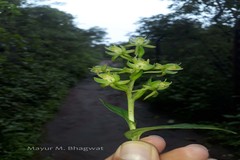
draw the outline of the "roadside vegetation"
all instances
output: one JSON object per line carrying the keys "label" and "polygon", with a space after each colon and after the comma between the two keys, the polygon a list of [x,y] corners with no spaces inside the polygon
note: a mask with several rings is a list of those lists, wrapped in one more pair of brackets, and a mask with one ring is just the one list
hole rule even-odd
{"label": "roadside vegetation", "polygon": [[[177,119],[187,122],[214,124],[234,131],[240,133],[240,20],[240,2],[230,2],[226,0],[212,0],[206,1],[184,0],[173,0],[173,4],[170,7],[173,12],[166,15],[157,15],[147,18],[143,18],[138,22],[139,26],[136,32],[136,35],[147,37],[158,46],[155,51],[146,56],[151,59],[161,63],[167,63],[169,62],[180,63],[184,70],[172,78],[174,85],[167,90],[160,93],[158,98],[148,101],[156,107],[152,108],[155,112],[165,110],[166,114],[170,114]],[[229,134],[218,132],[211,132],[205,137],[209,137],[209,141],[230,148],[236,155],[239,159],[240,135]]]}
{"label": "roadside vegetation", "polygon": [[27,150],[27,146],[33,146],[37,144],[42,133],[42,127],[44,123],[52,117],[57,110],[70,87],[71,87],[88,73],[88,68],[98,62],[102,51],[103,45],[100,43],[105,36],[105,32],[99,28],[92,28],[88,30],[83,30],[78,28],[74,25],[72,16],[56,9],[51,8],[47,6],[23,7],[21,5],[24,1],[7,1],[1,0],[0,3],[0,89],[0,140],[0,154],[1,160],[23,160],[30,159],[34,151]]}

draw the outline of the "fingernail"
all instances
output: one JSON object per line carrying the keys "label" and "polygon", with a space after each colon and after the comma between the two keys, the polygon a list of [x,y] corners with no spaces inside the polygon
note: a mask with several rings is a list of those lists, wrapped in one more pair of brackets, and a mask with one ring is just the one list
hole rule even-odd
{"label": "fingernail", "polygon": [[198,159],[201,160],[199,159],[203,160],[208,159],[209,155],[208,150],[207,148],[201,145],[197,144],[192,144],[187,146],[185,146],[189,149],[189,153],[190,151],[192,156],[193,155],[196,157],[202,157]]}
{"label": "fingernail", "polygon": [[122,144],[118,151],[115,153],[119,154],[119,156],[121,160],[159,160],[159,157],[157,149],[153,146],[147,143],[139,141],[130,141],[128,142],[124,142],[126,143]]}
{"label": "fingernail", "polygon": [[191,144],[186,147],[191,147],[195,149],[196,151],[201,150],[207,151],[208,153],[208,149],[202,145],[198,144]]}

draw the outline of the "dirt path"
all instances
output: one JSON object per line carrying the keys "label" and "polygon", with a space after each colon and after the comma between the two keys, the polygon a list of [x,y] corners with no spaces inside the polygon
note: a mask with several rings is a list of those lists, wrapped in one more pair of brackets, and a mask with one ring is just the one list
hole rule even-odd
{"label": "dirt path", "polygon": [[[54,160],[102,160],[114,152],[118,145],[127,140],[122,134],[127,130],[127,125],[122,119],[106,109],[99,101],[99,97],[110,103],[121,106],[126,107],[126,102],[123,94],[111,89],[103,89],[93,82],[94,81],[90,78],[81,81],[81,83],[71,90],[67,98],[54,119],[45,126],[45,133],[41,147],[46,147],[39,153],[42,156],[34,159],[43,160],[48,157]],[[182,130],[169,130],[165,131],[156,131],[147,134],[157,134],[165,138],[168,144],[167,146],[167,150],[177,147],[193,143],[198,143],[206,145],[204,138],[192,131]],[[156,115],[148,111],[148,105],[141,102],[136,103],[136,118],[139,127],[163,124],[165,124],[171,119],[162,115]],[[212,146],[208,145],[211,155],[216,157],[220,160],[228,160],[232,159],[227,156],[227,152],[217,146]],[[90,149],[86,147],[91,147]]]}

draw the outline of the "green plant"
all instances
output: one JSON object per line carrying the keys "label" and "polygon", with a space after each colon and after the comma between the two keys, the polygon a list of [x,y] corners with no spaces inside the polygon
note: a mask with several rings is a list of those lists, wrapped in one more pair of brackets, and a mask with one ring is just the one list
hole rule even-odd
{"label": "green plant", "polygon": [[[158,94],[158,92],[166,89],[170,86],[172,82],[167,81],[167,79],[162,80],[165,75],[170,74],[175,74],[183,68],[179,65],[174,63],[163,64],[157,63],[151,64],[149,60],[145,60],[143,57],[145,53],[144,48],[153,48],[156,46],[149,45],[150,41],[145,38],[142,37],[132,38],[126,46],[119,46],[113,45],[107,48],[107,54],[111,55],[113,61],[118,58],[122,58],[126,62],[124,67],[120,68],[113,67],[106,65],[92,67],[90,71],[96,73],[98,77],[94,77],[94,79],[98,84],[99,82],[103,88],[109,86],[114,89],[122,91],[126,93],[128,104],[128,110],[123,109],[117,106],[112,105],[102,100],[101,101],[108,109],[117,114],[125,119],[128,125],[130,130],[125,133],[125,135],[128,139],[135,140],[139,140],[140,136],[145,132],[158,129],[206,129],[223,130],[229,132],[229,131],[212,126],[207,125],[187,124],[182,124],[166,125],[150,127],[137,128],[135,121],[134,112],[134,107],[135,101],[144,96],[144,100],[145,100],[151,97],[156,97]],[[140,85],[137,85],[136,81],[143,77],[144,75],[148,75],[148,80]]]}

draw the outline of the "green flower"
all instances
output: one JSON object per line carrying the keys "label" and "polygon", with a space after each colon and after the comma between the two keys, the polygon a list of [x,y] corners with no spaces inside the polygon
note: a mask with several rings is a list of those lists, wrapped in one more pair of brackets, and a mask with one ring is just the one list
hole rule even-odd
{"label": "green flower", "polygon": [[147,72],[145,73],[161,73],[162,75],[162,76],[166,74],[176,74],[177,72],[178,71],[183,69],[180,65],[173,63],[166,64],[164,65],[157,63],[156,62],[154,69],[153,67],[153,71]]}
{"label": "green flower", "polygon": [[155,46],[149,45],[150,41],[144,37],[134,37],[136,38],[131,38],[129,42],[129,45],[126,45],[130,47],[131,46],[137,46],[135,47],[140,46],[148,48],[155,48]]}
{"label": "green flower", "polygon": [[131,68],[138,71],[141,70],[149,70],[153,68],[155,66],[150,64],[149,63],[149,58],[147,61],[143,59],[139,58],[133,58],[132,63],[131,62],[127,62],[127,65]]}
{"label": "green flower", "polygon": [[106,71],[108,67],[109,66],[105,65],[102,66],[99,65],[97,66],[92,67],[90,71],[97,74],[101,73]]}
{"label": "green flower", "polygon": [[108,72],[110,73],[105,73],[99,74],[97,75],[101,78],[94,77],[94,80],[98,83],[100,83],[102,87],[111,86],[113,88],[124,91],[127,90],[126,84],[131,80],[120,80],[120,76],[119,75],[115,73],[112,73]]}
{"label": "green flower", "polygon": [[123,70],[120,68],[116,68],[105,65],[96,65],[98,66],[94,66],[93,69],[92,67],[90,71],[97,74],[102,73],[104,73],[113,71],[117,72],[115,71],[119,71]]}
{"label": "green flower", "polygon": [[163,66],[167,69],[165,70],[172,71],[178,71],[184,69],[182,67],[177,64],[171,63],[167,64],[166,64]]}
{"label": "green flower", "polygon": [[164,65],[157,63],[156,62],[154,69],[155,70],[160,70],[164,69]]}
{"label": "green flower", "polygon": [[146,85],[143,85],[143,89],[144,87],[145,89],[154,91],[155,90],[163,90],[169,87],[171,83],[172,82],[163,81],[159,80],[151,82],[153,81],[149,80]]}
{"label": "green flower", "polygon": [[165,74],[176,74],[177,72],[178,71],[184,69],[182,67],[177,64],[171,63],[167,64],[165,64],[163,70],[162,69],[164,75]]}
{"label": "green flower", "polygon": [[146,48],[155,48],[155,46],[149,45],[150,41],[143,37],[137,37],[135,38],[130,39],[129,43],[130,44],[126,46],[128,47],[132,47],[135,46],[136,48],[135,47],[135,52],[134,54],[140,58],[145,54],[144,46]]}
{"label": "green flower", "polygon": [[131,68],[124,67],[119,73],[121,74],[122,73],[130,73],[130,74],[134,72],[135,71]]}
{"label": "green flower", "polygon": [[151,78],[147,83],[146,85],[143,85],[143,89],[152,91],[151,93],[147,95],[144,99],[145,100],[151,97],[156,97],[158,95],[158,91],[161,90],[163,90],[169,87],[171,83],[171,82],[162,81],[158,80],[159,81],[153,81],[152,83]]}
{"label": "green flower", "polygon": [[132,60],[130,59],[132,58],[129,54],[134,52],[134,50],[126,50],[126,48],[122,46],[118,46],[114,45],[106,48],[108,51],[106,53],[112,56],[112,60],[114,60],[120,56],[121,57],[128,60]]}
{"label": "green flower", "polygon": [[120,81],[120,76],[116,74],[112,73],[101,73],[103,74],[99,74],[97,75],[101,78],[98,78],[94,77],[94,80],[99,83],[102,84],[103,87],[108,86],[118,81]]}

